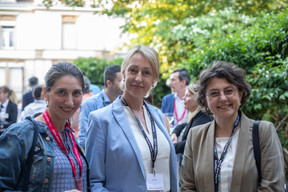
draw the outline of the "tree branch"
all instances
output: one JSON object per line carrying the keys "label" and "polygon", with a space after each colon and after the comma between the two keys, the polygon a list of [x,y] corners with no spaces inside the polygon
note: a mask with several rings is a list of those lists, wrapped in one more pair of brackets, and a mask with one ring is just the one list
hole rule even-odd
{"label": "tree branch", "polygon": [[278,131],[282,125],[283,123],[284,125],[284,121],[285,123],[288,119],[288,113],[280,122],[278,126],[276,127],[276,131]]}

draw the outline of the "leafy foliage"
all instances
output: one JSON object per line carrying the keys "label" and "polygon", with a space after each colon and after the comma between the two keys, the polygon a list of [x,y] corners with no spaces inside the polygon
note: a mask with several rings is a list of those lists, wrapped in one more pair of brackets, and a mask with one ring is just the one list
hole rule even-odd
{"label": "leafy foliage", "polygon": [[[155,48],[159,52],[161,61],[161,78],[153,93],[156,106],[161,106],[161,100],[165,94],[169,93],[170,89],[164,84],[173,69],[183,67],[187,68],[192,76],[192,80],[196,80],[200,72],[205,68],[209,67],[214,60],[222,60],[235,63],[246,70],[248,80],[253,88],[250,98],[247,104],[241,108],[248,116],[254,119],[264,119],[274,122],[278,129],[282,144],[288,147],[287,141],[288,133],[288,121],[283,121],[288,113],[288,80],[287,76],[288,70],[288,19],[287,1],[276,0],[272,1],[268,0],[222,0],[218,1],[210,0],[205,1],[195,0],[188,1],[182,0],[151,0],[143,1],[129,0],[112,2],[112,7],[105,8],[107,1],[98,0],[97,6],[103,7],[102,13],[114,16],[123,16],[126,20],[126,24],[122,27],[123,33],[135,34],[130,46],[137,44],[144,44]],[[92,65],[85,70],[92,69]]]}
{"label": "leafy foliage", "polygon": [[104,80],[104,71],[106,67],[113,64],[117,65],[121,65],[121,64],[123,60],[124,59],[120,58],[112,60],[103,59],[95,58],[78,58],[72,62],[79,67],[85,74],[93,84],[97,84],[100,87],[104,85],[103,78]]}
{"label": "leafy foliage", "polygon": [[[264,119],[274,122],[276,126],[280,125],[280,121],[288,114],[288,86],[287,69],[288,59],[287,55],[288,35],[288,16],[286,9],[283,13],[275,14],[263,14],[255,19],[253,24],[246,28],[232,32],[221,37],[213,38],[213,41],[206,42],[205,45],[200,45],[194,49],[202,51],[191,52],[187,59],[180,63],[189,70],[195,78],[203,68],[209,67],[212,62],[216,60],[222,60],[232,62],[245,69],[247,74],[247,78],[253,89],[250,98],[245,106],[243,106],[243,111],[250,117],[254,119]],[[286,120],[279,128],[279,135],[282,140],[282,142],[287,148],[288,124]]]}

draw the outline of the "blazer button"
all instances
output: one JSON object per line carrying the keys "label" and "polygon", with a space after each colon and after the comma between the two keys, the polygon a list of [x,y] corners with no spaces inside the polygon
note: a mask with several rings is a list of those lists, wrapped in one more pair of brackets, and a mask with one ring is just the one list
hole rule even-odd
{"label": "blazer button", "polygon": [[48,183],[49,181],[49,179],[47,178],[45,178],[44,183]]}
{"label": "blazer button", "polygon": [[47,161],[50,162],[51,161],[51,157],[47,157]]}
{"label": "blazer button", "polygon": [[48,141],[50,141],[50,137],[47,136],[46,139]]}

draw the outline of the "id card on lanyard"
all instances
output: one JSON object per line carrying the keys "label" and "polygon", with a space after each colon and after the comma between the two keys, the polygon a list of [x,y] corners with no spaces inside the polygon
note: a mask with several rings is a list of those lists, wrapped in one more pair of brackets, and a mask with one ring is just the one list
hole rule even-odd
{"label": "id card on lanyard", "polygon": [[224,148],[219,160],[217,150],[216,145],[214,140],[214,184],[215,192],[218,192],[219,190],[219,184],[221,180],[221,166],[223,162],[228,151],[228,149],[232,141],[233,136],[235,132],[236,128],[239,124],[240,120],[240,112],[239,110],[238,115],[236,121],[235,120],[231,135],[228,140],[224,147]]}
{"label": "id card on lanyard", "polygon": [[[147,110],[149,114],[151,122],[151,126],[153,139],[153,147],[149,139],[144,130],[143,126],[142,126],[140,121],[134,113],[132,112],[134,115],[137,123],[142,133],[149,148],[150,153],[151,157],[152,165],[152,169],[153,173],[148,173],[146,176],[146,186],[148,191],[151,190],[164,190],[164,179],[163,174],[156,174],[155,171],[155,163],[158,152],[158,149],[157,136],[155,123],[150,112],[147,107]],[[121,96],[121,100],[124,105],[129,107],[128,103],[127,103],[123,97],[124,96]]]}
{"label": "id card on lanyard", "polygon": [[73,151],[75,155],[77,160],[80,167],[80,179],[77,179],[76,167],[75,164],[71,158],[70,158],[66,148],[65,147],[63,142],[52,121],[46,109],[45,112],[43,114],[44,119],[53,137],[61,149],[69,160],[71,165],[75,182],[76,188],[81,191],[81,186],[82,174],[83,166],[81,158],[73,135],[72,130],[68,122],[66,122],[65,127],[71,130],[71,132],[69,133],[73,143]]}

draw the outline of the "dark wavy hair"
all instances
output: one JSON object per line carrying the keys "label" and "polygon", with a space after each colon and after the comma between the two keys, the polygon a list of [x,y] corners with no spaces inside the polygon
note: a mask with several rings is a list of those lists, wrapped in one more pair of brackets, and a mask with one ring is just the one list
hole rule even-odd
{"label": "dark wavy hair", "polygon": [[172,74],[178,72],[179,72],[179,73],[178,77],[180,81],[185,80],[186,84],[187,87],[190,83],[190,76],[188,71],[186,70],[188,69],[182,68],[179,69],[177,69],[172,72]]}
{"label": "dark wavy hair", "polygon": [[199,93],[198,102],[201,107],[203,107],[208,114],[212,114],[207,105],[206,100],[206,93],[207,87],[212,79],[215,78],[221,78],[225,79],[230,83],[231,83],[237,87],[238,91],[243,93],[243,95],[241,101],[241,107],[245,104],[249,97],[251,92],[251,86],[246,80],[246,74],[245,70],[237,66],[236,65],[236,64],[223,61],[216,61],[212,64],[211,68],[203,70],[200,74],[198,78],[199,89]]}

